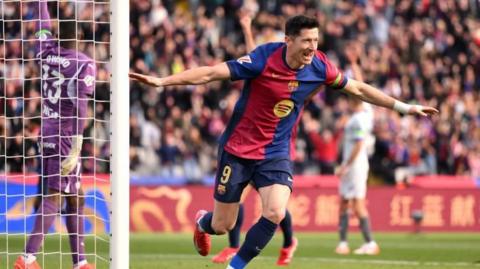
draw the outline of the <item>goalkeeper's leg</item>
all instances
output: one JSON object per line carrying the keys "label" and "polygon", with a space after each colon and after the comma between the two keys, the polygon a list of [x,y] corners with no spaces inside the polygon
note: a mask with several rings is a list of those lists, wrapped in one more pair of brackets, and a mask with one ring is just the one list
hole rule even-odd
{"label": "goalkeeper's leg", "polygon": [[29,236],[24,255],[20,256],[16,261],[14,267],[16,269],[22,269],[26,268],[35,269],[39,269],[40,267],[36,261],[35,255],[38,251],[43,242],[44,235],[47,234],[55,218],[58,213],[61,200],[60,194],[57,190],[49,188],[46,196],[42,198],[40,205],[36,213],[35,221],[33,230],[30,236]]}
{"label": "goalkeeper's leg", "polygon": [[75,269],[85,269],[94,268],[93,266],[88,264],[85,255],[84,230],[84,206],[85,202],[83,194],[83,190],[79,189],[78,193],[67,197],[66,218],[66,222],[67,230],[69,234],[70,245],[72,252],[72,258],[73,264]]}

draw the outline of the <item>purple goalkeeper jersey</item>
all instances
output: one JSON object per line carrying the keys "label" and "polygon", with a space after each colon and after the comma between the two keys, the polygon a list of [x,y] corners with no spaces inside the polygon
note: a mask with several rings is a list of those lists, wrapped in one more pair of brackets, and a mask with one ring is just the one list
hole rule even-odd
{"label": "purple goalkeeper jersey", "polygon": [[75,50],[67,49],[59,46],[57,40],[53,39],[50,29],[50,19],[46,2],[41,1],[40,5],[36,4],[37,9],[39,7],[40,20],[37,24],[37,31],[36,35],[40,40],[36,53],[38,59],[40,59],[41,67],[42,119],[42,149],[45,154],[60,154],[63,156],[67,155],[71,148],[71,137],[83,133],[87,111],[88,99],[92,96],[95,83],[95,75],[96,69],[94,61],[86,55]]}
{"label": "purple goalkeeper jersey", "polygon": [[[83,54],[56,46],[53,46],[38,53],[42,64],[42,95],[43,99],[42,106],[42,125],[43,149],[58,152],[64,147],[69,150],[71,145],[71,136],[80,134],[83,134],[85,118],[86,119],[88,99],[92,96],[95,79],[95,66],[92,60]],[[58,136],[60,136],[60,145],[57,145],[58,141]]]}

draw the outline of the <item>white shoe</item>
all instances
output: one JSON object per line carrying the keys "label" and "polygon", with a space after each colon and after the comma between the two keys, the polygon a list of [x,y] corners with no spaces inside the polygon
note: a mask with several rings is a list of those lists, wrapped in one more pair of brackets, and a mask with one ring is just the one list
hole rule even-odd
{"label": "white shoe", "polygon": [[361,255],[377,255],[380,253],[380,249],[376,242],[372,241],[368,243],[365,243],[359,248],[354,251],[354,254]]}
{"label": "white shoe", "polygon": [[335,250],[335,253],[341,255],[348,255],[350,253],[350,249],[347,242],[343,241],[341,241],[337,246]]}

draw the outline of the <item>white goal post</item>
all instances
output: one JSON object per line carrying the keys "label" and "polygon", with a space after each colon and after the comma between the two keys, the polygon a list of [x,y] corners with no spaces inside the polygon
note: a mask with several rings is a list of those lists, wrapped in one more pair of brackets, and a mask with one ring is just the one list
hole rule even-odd
{"label": "white goal post", "polygon": [[112,201],[111,218],[110,265],[111,269],[129,268],[129,191],[129,183],[130,179],[129,172],[129,81],[128,77],[129,65],[129,1],[123,0],[111,0],[110,28],[111,34],[111,114],[111,130],[110,134],[111,138],[111,171],[110,176]]}

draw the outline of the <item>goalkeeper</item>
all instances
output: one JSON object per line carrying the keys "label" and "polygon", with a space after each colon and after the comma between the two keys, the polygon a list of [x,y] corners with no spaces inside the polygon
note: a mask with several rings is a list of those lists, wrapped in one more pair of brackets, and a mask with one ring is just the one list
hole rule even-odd
{"label": "goalkeeper", "polygon": [[36,214],[33,231],[28,239],[24,255],[19,256],[14,265],[14,269],[37,269],[41,268],[35,256],[38,252],[44,238],[59,212],[65,201],[66,225],[69,236],[74,269],[93,269],[93,265],[88,264],[85,256],[84,233],[84,197],[80,185],[80,169],[79,158],[82,147],[83,133],[87,111],[87,103],[93,92],[94,88],[96,67],[92,59],[80,52],[76,51],[76,22],[72,20],[59,20],[58,40],[53,38],[51,31],[51,23],[46,0],[41,0],[38,2],[28,3],[28,7],[36,14],[36,35],[37,39],[36,56],[41,66],[42,121],[41,140],[42,164],[42,179],[47,189]]}

